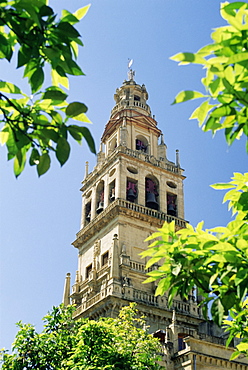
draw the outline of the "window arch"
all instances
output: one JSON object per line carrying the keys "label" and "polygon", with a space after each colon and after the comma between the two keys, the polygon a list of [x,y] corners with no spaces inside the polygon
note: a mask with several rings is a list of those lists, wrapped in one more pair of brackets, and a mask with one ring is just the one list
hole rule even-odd
{"label": "window arch", "polygon": [[88,224],[91,220],[91,201],[90,201],[86,203],[85,208],[85,223]]}
{"label": "window arch", "polygon": [[167,214],[173,216],[177,217],[177,195],[172,193],[167,193]]}
{"label": "window arch", "polygon": [[140,135],[139,135],[137,136],[136,137],[136,142],[135,140],[136,150],[138,150],[142,151],[146,153],[148,152],[148,141],[144,136]]}
{"label": "window arch", "polygon": [[157,210],[159,209],[159,181],[153,176],[147,176],[145,179],[145,193],[146,207]]}
{"label": "window arch", "polygon": [[113,202],[115,200],[116,196],[115,182],[115,178],[109,185],[109,196],[110,202]]}
{"label": "window arch", "polygon": [[127,177],[126,194],[126,199],[131,202],[136,203],[137,203],[138,191],[138,187],[137,180],[132,179],[128,178]]}
{"label": "window arch", "polygon": [[102,179],[97,186],[96,193],[96,213],[98,214],[102,212],[104,208],[104,182]]}

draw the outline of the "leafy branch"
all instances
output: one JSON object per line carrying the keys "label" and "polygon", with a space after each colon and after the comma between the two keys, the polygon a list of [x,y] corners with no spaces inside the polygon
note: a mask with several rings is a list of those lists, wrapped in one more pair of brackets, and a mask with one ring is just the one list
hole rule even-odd
{"label": "leafy branch", "polygon": [[[48,0],[38,0],[34,2],[28,2],[24,0],[16,0],[11,2],[7,1],[1,1],[0,27],[0,58],[11,61],[16,46],[18,46],[17,53],[17,68],[24,67],[23,77],[27,79],[34,99],[23,93],[20,88],[10,82],[0,81],[0,120],[2,127],[0,134],[0,141],[2,145],[6,145],[8,152],[8,159],[14,159],[14,172],[17,178],[23,170],[29,153],[29,164],[36,167],[39,176],[45,173],[50,167],[50,152],[54,152],[61,166],[69,159],[70,147],[68,140],[68,134],[79,143],[85,139],[91,151],[95,153],[94,141],[88,128],[73,124],[68,124],[69,119],[90,123],[86,115],[87,109],[84,103],[77,102],[67,103],[66,99],[68,95],[61,87],[69,88],[68,75],[80,76],[85,74],[76,62],[78,54],[78,46],[83,46],[79,33],[74,26],[87,13],[89,6],[84,7],[79,9],[73,14],[63,9],[61,18],[57,21],[53,9],[48,6]],[[47,63],[51,67],[52,85],[41,91],[45,78],[44,68]]]}
{"label": "leafy branch", "polygon": [[[225,2],[221,4],[221,15],[229,24],[223,27],[217,28],[212,34],[213,43],[205,46],[195,53],[181,53],[174,55],[171,59],[180,63],[178,65],[185,65],[190,63],[202,65],[207,75],[201,80],[204,87],[205,93],[188,90],[180,92],[176,97],[173,103],[174,104],[198,98],[207,98],[192,114],[190,119],[197,119],[199,124],[204,131],[210,131],[214,134],[218,131],[224,129],[226,141],[230,146],[235,139],[239,139],[243,135],[248,138],[248,125],[247,121],[248,101],[248,87],[247,83],[248,75],[248,68],[247,64],[248,56],[248,48],[247,44],[248,32],[247,20],[248,16],[248,4],[241,2],[229,3]],[[246,142],[246,149],[248,153],[248,139]]]}

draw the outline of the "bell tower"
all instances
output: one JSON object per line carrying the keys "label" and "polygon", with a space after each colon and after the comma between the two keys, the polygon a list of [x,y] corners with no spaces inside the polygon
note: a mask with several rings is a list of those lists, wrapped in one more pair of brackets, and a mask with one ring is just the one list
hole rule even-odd
{"label": "bell tower", "polygon": [[[134,73],[130,68],[128,77],[114,95],[115,103],[108,122],[105,127],[102,137],[96,165],[92,172],[88,174],[88,164],[86,164],[86,173],[82,185],[82,204],[81,227],[73,244],[78,250],[78,269],[75,283],[72,288],[71,300],[77,307],[75,317],[89,317],[96,320],[99,316],[116,316],[121,306],[137,301],[139,310],[146,315],[152,331],[160,330],[172,316],[172,310],[168,308],[166,297],[155,297],[155,284],[142,284],[146,277],[145,260],[140,258],[140,253],[148,247],[144,240],[165,222],[174,220],[178,229],[185,227],[183,184],[184,176],[179,161],[179,154],[177,150],[175,163],[168,160],[163,135],[147,103],[148,95],[145,85],[139,85],[134,80]],[[183,304],[179,301],[175,301],[174,308],[180,313],[185,311],[197,320],[200,314],[194,297],[188,302]]]}
{"label": "bell tower", "polygon": [[[179,154],[177,150],[175,163],[168,160],[163,135],[147,103],[148,95],[145,85],[139,85],[134,80],[134,71],[129,69],[128,77],[114,95],[115,103],[103,133],[95,167],[90,174],[86,163],[85,177],[82,183],[82,204],[81,227],[73,244],[78,250],[78,268],[74,285],[70,295],[70,274],[67,274],[63,302],[67,305],[70,301],[76,305],[75,318],[86,317],[94,319],[101,317],[116,317],[121,307],[135,301],[139,312],[145,316],[150,330],[162,343],[161,350],[164,355],[163,362],[167,370],[186,370],[199,368],[203,370],[228,368],[241,369],[248,369],[247,361],[230,363],[229,359],[233,349],[225,347],[225,334],[212,323],[204,320],[198,304],[200,298],[195,290],[185,301],[176,296],[171,307],[168,306],[167,295],[155,297],[156,283],[142,284],[146,277],[146,261],[139,256],[147,247],[145,239],[163,225],[164,221],[170,222],[174,219],[177,229],[184,228],[186,224],[184,218],[183,171],[179,162]],[[158,269],[154,264],[151,269]]]}

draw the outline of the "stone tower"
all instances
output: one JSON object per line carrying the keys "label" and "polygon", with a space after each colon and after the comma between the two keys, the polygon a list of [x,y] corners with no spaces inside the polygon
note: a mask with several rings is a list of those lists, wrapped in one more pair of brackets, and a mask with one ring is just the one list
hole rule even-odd
{"label": "stone tower", "polygon": [[[73,304],[77,306],[75,318],[86,317],[97,319],[101,316],[115,317],[123,306],[135,301],[140,312],[146,316],[151,332],[158,336],[163,344],[167,369],[193,369],[196,363],[201,364],[211,360],[210,340],[216,354],[219,347],[225,343],[203,319],[198,304],[198,296],[194,291],[186,302],[175,298],[172,309],[168,307],[166,296],[155,297],[155,283],[142,284],[146,277],[145,262],[139,255],[149,245],[143,241],[165,222],[174,220],[178,229],[185,227],[183,184],[184,176],[179,161],[179,154],[177,150],[175,163],[168,160],[163,135],[147,103],[148,95],[145,85],[139,85],[134,80],[134,73],[130,68],[128,77],[114,95],[115,105],[111,112],[110,118],[104,129],[95,168],[89,173],[87,163],[85,177],[82,183],[82,204],[81,227],[73,244],[78,250],[78,269],[70,298]],[[64,303],[69,301],[69,276],[66,281]],[[227,349],[222,365],[210,368],[224,368],[231,353]],[[199,359],[199,344],[205,342],[205,354]],[[199,369],[209,369],[202,365]]]}

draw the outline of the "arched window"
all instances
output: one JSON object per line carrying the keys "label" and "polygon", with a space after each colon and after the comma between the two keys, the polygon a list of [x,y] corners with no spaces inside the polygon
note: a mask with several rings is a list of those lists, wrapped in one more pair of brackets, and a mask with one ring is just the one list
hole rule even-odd
{"label": "arched window", "polygon": [[91,220],[91,201],[87,203],[85,207],[85,219],[87,225]]}
{"label": "arched window", "polygon": [[116,198],[115,184],[115,180],[113,180],[109,185],[109,196],[110,202],[113,202]]}
{"label": "arched window", "polygon": [[97,187],[96,194],[96,212],[98,214],[102,212],[104,208],[104,181],[100,181]]}
{"label": "arched window", "polygon": [[157,210],[159,209],[159,204],[158,200],[159,194],[159,188],[157,179],[151,176],[152,177],[146,177],[145,182],[146,201],[146,207]]}
{"label": "arched window", "polygon": [[167,193],[167,214],[173,216],[177,217],[177,195],[171,193]]}
{"label": "arched window", "polygon": [[148,147],[148,142],[146,138],[144,136],[138,135],[136,138],[136,150],[139,150],[144,152],[147,153]]}
{"label": "arched window", "polygon": [[128,201],[137,203],[137,181],[131,179],[127,179],[126,197],[126,198]]}

